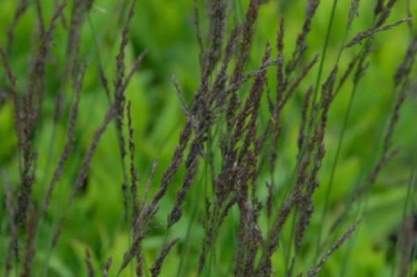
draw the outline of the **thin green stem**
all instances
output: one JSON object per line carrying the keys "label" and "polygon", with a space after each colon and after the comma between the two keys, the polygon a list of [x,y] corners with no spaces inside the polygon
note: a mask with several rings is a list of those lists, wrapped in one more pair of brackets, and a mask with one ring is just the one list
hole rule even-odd
{"label": "thin green stem", "polygon": [[[320,59],[319,69],[314,90],[313,97],[313,104],[314,106],[317,101],[317,97],[322,78],[324,67],[325,62],[328,49],[334,20],[336,12],[336,8],[338,3],[338,0],[334,0],[332,6],[330,17],[327,28],[325,40],[323,47],[322,52]],[[316,115],[315,114],[314,109],[312,109],[312,116]]]}
{"label": "thin green stem", "polygon": [[333,164],[332,165],[329,181],[326,189],[325,196],[323,211],[321,215],[316,246],[316,251],[314,260],[316,261],[318,258],[320,253],[320,249],[323,229],[324,225],[324,221],[329,207],[330,197],[332,191],[332,187],[336,170],[339,160],[342,147],[345,137],[348,124],[351,114],[355,96],[357,89],[357,84],[355,84],[351,92],[347,109],[343,122],[341,133],[338,142]]}
{"label": "thin green stem", "polygon": [[[411,196],[413,193],[413,189],[415,182],[415,173],[416,169],[415,168],[411,169],[411,170],[406,192],[405,197],[402,214],[402,229],[406,228],[406,223],[409,212],[409,208],[411,200]],[[395,274],[398,264],[400,258],[399,255],[395,255],[395,260],[392,267],[391,276],[395,276]],[[398,243],[396,247],[398,251],[398,252],[400,251]]]}

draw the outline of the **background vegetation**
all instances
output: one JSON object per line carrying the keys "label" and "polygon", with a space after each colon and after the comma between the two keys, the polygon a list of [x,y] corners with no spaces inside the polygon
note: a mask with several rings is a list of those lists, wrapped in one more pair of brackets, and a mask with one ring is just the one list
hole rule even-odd
{"label": "background vegetation", "polygon": [[[7,257],[12,256],[11,276],[25,274],[24,258],[31,244],[35,249],[28,276],[87,276],[93,267],[99,276],[112,257],[110,276],[116,276],[132,243],[131,216],[123,196],[124,174],[137,179],[139,199],[149,201],[158,189],[165,171],[170,165],[182,131],[187,122],[188,111],[202,79],[193,0],[160,0],[138,1],[131,19],[123,62],[119,61],[126,22],[129,18],[130,1],[96,0],[86,13],[79,31],[79,47],[71,46],[70,31],[72,10],[86,1],[69,1],[56,23],[42,76],[42,104],[35,134],[32,138],[34,180],[28,201],[29,219],[25,227],[15,226],[12,211],[17,209],[22,180],[22,151],[15,126],[16,117],[12,94],[13,87],[8,76],[7,62],[16,77],[19,90],[38,85],[33,74],[40,37],[39,4],[47,31],[61,1],[5,1],[0,2],[0,45],[4,52],[0,74],[0,188],[2,203],[0,211],[0,258],[2,274],[7,271]],[[327,261],[319,276],[398,276],[405,249],[402,242],[408,231],[409,245],[415,245],[417,234],[416,222],[417,108],[417,80],[414,69],[407,77],[407,85],[399,89],[394,77],[400,65],[413,57],[404,57],[416,34],[413,15],[417,14],[417,5],[414,1],[398,0],[393,7],[386,25],[408,18],[407,22],[372,35],[372,44],[359,83],[355,85],[353,72],[334,99],[329,112],[325,139],[326,151],[318,177],[319,185],[313,197],[314,210],[300,250],[294,243],[295,212],[290,217],[280,237],[279,248],[272,257],[273,276],[283,276],[290,271],[292,258],[297,253],[293,274],[310,271],[321,255],[333,247],[340,237],[352,235]],[[313,19],[307,39],[308,45],[297,72],[317,54],[320,60],[297,88],[281,116],[281,133],[279,142],[266,150],[259,163],[277,148],[278,158],[272,170],[267,167],[256,174],[256,194],[262,207],[259,218],[261,233],[267,234],[274,222],[267,213],[268,199],[273,198],[273,215],[279,211],[286,194],[293,186],[299,152],[298,139],[305,92],[316,82],[323,61],[321,86],[339,58],[339,50],[359,32],[370,29],[374,23],[374,9],[377,1],[338,1],[322,0]],[[177,193],[187,176],[187,168],[182,164],[161,201],[154,217],[148,223],[145,239],[141,243],[143,276],[150,276],[150,269],[164,246],[175,243],[164,261],[160,276],[198,276],[198,266],[208,225],[207,203],[215,193],[211,187],[224,162],[220,152],[222,136],[216,137],[212,128],[210,133],[214,137],[203,146],[213,157],[202,155],[193,184],[186,196],[182,216],[177,223],[167,228],[167,217],[175,204]],[[285,17],[284,60],[289,61],[306,17],[306,6],[315,1],[297,0],[264,0],[260,5],[246,71],[256,73],[262,62],[267,41],[272,45],[272,58],[277,56],[276,42],[280,19]],[[207,254],[207,262],[200,276],[231,276],[236,273],[236,251],[239,247],[240,209],[236,205],[231,208]],[[93,136],[112,102],[103,86],[101,77],[105,75],[112,93],[122,66],[129,72],[138,56],[144,57],[123,94],[131,111],[131,120],[125,119],[121,130],[113,122],[103,134],[84,178],[79,179]],[[80,96],[72,153],[66,162],[45,216],[41,208],[48,186],[68,139],[68,123],[79,85]],[[367,186],[359,200],[353,201],[384,152],[384,139],[400,89],[405,89],[407,97],[402,106],[390,147],[396,153],[387,159],[372,185]],[[259,129],[266,127],[271,117],[267,94],[275,98],[276,67],[273,63],[268,71],[258,119]],[[228,23],[226,29],[231,32],[230,26],[244,23],[250,0],[227,1]],[[339,60],[341,73],[369,41],[365,40],[346,50]],[[209,31],[208,1],[197,1],[203,39]],[[407,259],[408,275],[417,274],[416,254],[413,250]],[[33,244],[31,238],[30,218],[36,218],[41,214]],[[120,132],[126,140],[127,155],[122,163],[120,156]],[[14,225],[19,241],[20,256],[16,257],[12,246]],[[347,22],[354,2],[359,4],[352,26],[347,29]],[[135,263],[131,262],[119,276],[134,276]],[[13,23],[20,5],[29,5],[17,22]],[[227,134],[226,118],[221,118],[218,129]],[[129,154],[133,152],[135,175],[130,171]],[[15,27],[13,41],[9,46],[11,25]],[[72,64],[71,56],[79,56],[80,62]],[[251,85],[249,81],[242,89],[247,94]],[[60,236],[56,244],[53,239],[58,229]],[[332,227],[340,217],[344,218],[336,228]],[[209,48],[212,42],[204,40],[203,46]],[[85,75],[76,73],[85,70]]]}

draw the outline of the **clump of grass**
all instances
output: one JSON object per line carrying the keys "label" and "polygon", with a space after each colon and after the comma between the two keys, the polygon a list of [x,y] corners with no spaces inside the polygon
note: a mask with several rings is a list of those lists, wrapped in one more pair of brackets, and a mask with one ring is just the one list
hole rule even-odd
{"label": "clump of grass", "polygon": [[[380,32],[393,29],[401,24],[411,22],[409,17],[390,24],[385,24],[397,1],[378,1],[374,11],[375,21],[369,29],[358,33],[348,42],[342,41],[338,55],[326,76],[324,67],[337,1],[334,2],[324,45],[320,55],[309,56],[308,40],[320,4],[320,0],[307,0],[303,24],[297,37],[289,59],[284,55],[289,49],[285,36],[286,24],[283,16],[279,21],[276,42],[276,58],[270,43],[265,43],[262,59],[253,62],[258,66],[251,70],[257,21],[263,4],[261,0],[250,0],[242,23],[235,23],[231,18],[229,3],[224,0],[208,0],[207,5],[207,34],[203,35],[199,7],[196,1],[194,9],[197,38],[200,49],[200,78],[191,103],[187,106],[182,99],[186,118],[177,145],[167,167],[162,170],[162,177],[157,188],[152,188],[151,183],[157,183],[154,169],[148,182],[141,182],[136,161],[137,154],[132,100],[125,94],[128,86],[144,60],[145,53],[138,55],[129,69],[126,60],[129,43],[129,30],[135,15],[136,0],[124,1],[127,12],[119,32],[120,41],[114,63],[115,81],[111,87],[99,60],[99,80],[109,100],[109,104],[99,124],[95,128],[78,168],[65,204],[66,208],[54,221],[48,249],[45,262],[48,269],[49,257],[61,239],[62,232],[68,225],[69,210],[76,204],[77,196],[87,181],[97,149],[111,124],[115,123],[122,178],[121,192],[124,209],[124,220],[130,231],[130,240],[119,265],[113,265],[113,258],[107,259],[101,271],[103,276],[120,275],[135,261],[135,276],[161,276],[166,259],[176,246],[181,244],[181,238],[169,239],[170,233],[181,220],[192,188],[203,185],[199,177],[202,164],[209,166],[209,191],[205,195],[204,233],[197,263],[192,266],[198,274],[210,273],[213,256],[224,226],[235,210],[238,215],[234,235],[236,239],[231,266],[234,276],[275,276],[277,267],[285,268],[285,275],[316,276],[321,272],[327,260],[353,236],[361,221],[357,217],[351,226],[323,252],[321,227],[318,233],[315,258],[307,271],[298,266],[315,211],[314,197],[322,182],[320,174],[327,151],[326,137],[329,127],[330,111],[343,86],[352,78],[353,88],[337,151],[339,153],[359,82],[365,75],[374,37]],[[34,48],[33,65],[27,76],[17,75],[12,67],[9,51],[12,47],[17,23],[32,6],[26,1],[19,2],[7,33],[6,49],[0,48],[0,54],[9,89],[10,101],[14,109],[15,131],[18,141],[16,152],[19,171],[19,186],[5,186],[5,198],[9,243],[4,272],[7,277],[14,270],[23,276],[30,276],[39,271],[33,264],[40,247],[41,226],[46,221],[56,188],[66,171],[66,165],[70,159],[79,154],[75,149],[77,129],[85,79],[89,66],[80,49],[82,30],[95,1],[73,0],[69,26],[64,31],[68,37],[63,83],[69,82],[73,91],[67,122],[66,140],[48,183],[40,182],[36,171],[38,156],[37,133],[43,123],[48,78],[51,73],[46,71],[57,28],[69,8],[69,1],[63,0],[57,4],[47,25],[40,1],[35,1],[35,6],[39,37],[38,46]],[[417,40],[413,38],[393,80],[396,96],[384,138],[380,157],[364,183],[352,195],[351,204],[371,189],[383,168],[397,151],[393,147],[393,136],[400,117],[401,108],[406,100],[417,50]],[[277,190],[279,184],[275,177],[282,143],[285,110],[300,92],[303,99],[297,141],[298,152],[294,157],[295,166],[293,176],[286,181],[287,191]],[[147,267],[143,244],[150,235],[151,226],[160,211],[162,201],[170,197],[171,189],[176,195],[162,228],[167,238],[151,266]],[[409,221],[405,221],[401,252],[399,277],[408,273],[408,258],[413,250],[405,245],[411,240]],[[352,0],[347,22],[346,40],[359,9],[360,1]],[[88,276],[94,276],[99,270],[95,268],[91,251],[87,249],[84,260]],[[325,219],[332,182],[338,159],[336,153],[321,221]],[[351,48],[355,49],[361,46],[344,69],[340,63],[341,57]],[[279,250],[287,253],[287,264],[274,264],[273,257]],[[276,69],[274,95],[269,92],[269,73]],[[62,95],[58,93],[54,96],[56,113],[61,114]],[[285,238],[284,233],[290,227],[290,237],[287,250],[283,250],[280,243]],[[39,200],[33,193],[34,185],[41,186],[45,195]],[[268,193],[266,198],[262,196],[260,182],[264,181],[267,175]],[[268,107],[268,119],[263,123],[262,113],[265,102]],[[181,98],[181,85],[174,79],[174,85]],[[312,74],[317,71],[316,81],[311,83]],[[180,186],[176,188],[174,180],[180,178]],[[21,89],[20,83],[28,83],[27,88]],[[270,224],[262,224],[265,216]],[[340,220],[348,220],[343,213]],[[55,125],[61,121],[57,116]]]}

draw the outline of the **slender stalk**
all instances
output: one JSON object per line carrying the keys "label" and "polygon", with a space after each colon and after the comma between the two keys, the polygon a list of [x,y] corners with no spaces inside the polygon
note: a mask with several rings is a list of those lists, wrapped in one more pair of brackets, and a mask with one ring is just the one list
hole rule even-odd
{"label": "slender stalk", "polygon": [[316,244],[316,251],[314,260],[316,261],[320,254],[322,238],[325,218],[327,214],[329,207],[330,197],[331,193],[336,170],[339,160],[342,147],[345,137],[349,121],[352,111],[354,100],[356,94],[357,88],[357,84],[355,84],[351,92],[346,113],[345,111],[345,116],[343,120],[342,127],[338,142],[334,159],[332,166],[328,183],[326,188],[324,204],[323,210],[321,215],[318,233],[318,236]]}
{"label": "slender stalk", "polygon": [[[330,38],[332,31],[334,19],[336,14],[336,10],[338,2],[338,0],[333,0],[333,2],[330,15],[329,22],[328,22],[326,34],[320,58],[319,67],[317,76],[316,83],[313,94],[313,107],[317,102],[318,92],[320,88],[320,86],[322,79],[323,72],[330,40]],[[312,110],[312,115],[310,115],[314,118],[315,113],[313,108]]]}

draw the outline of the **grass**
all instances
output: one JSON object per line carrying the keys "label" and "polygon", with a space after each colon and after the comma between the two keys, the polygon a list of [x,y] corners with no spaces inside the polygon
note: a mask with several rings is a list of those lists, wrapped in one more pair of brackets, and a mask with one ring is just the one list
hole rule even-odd
{"label": "grass", "polygon": [[[8,14],[0,23],[1,84],[0,135],[12,143],[0,142],[0,175],[2,203],[0,237],[1,269],[5,276],[220,276],[409,276],[415,273],[415,153],[413,122],[415,106],[415,61],[417,43],[412,2],[396,0],[367,2],[352,0],[349,4],[314,0],[288,2],[250,0],[229,2],[224,0],[194,1],[163,2],[70,0],[52,1],[21,1],[0,4]],[[395,36],[402,46],[394,50],[388,46]]]}

